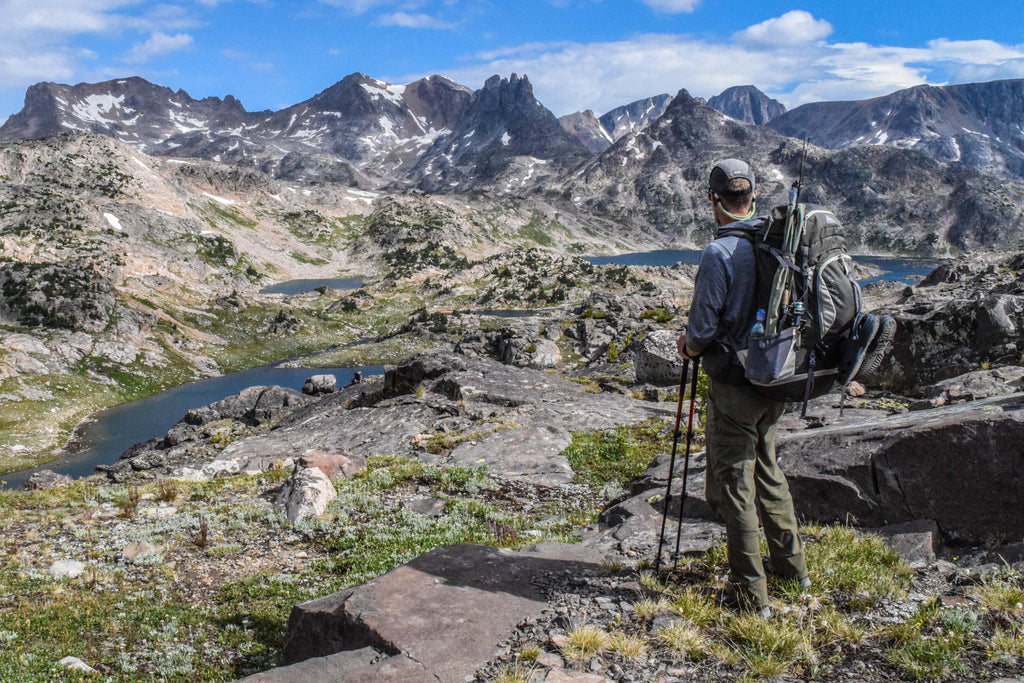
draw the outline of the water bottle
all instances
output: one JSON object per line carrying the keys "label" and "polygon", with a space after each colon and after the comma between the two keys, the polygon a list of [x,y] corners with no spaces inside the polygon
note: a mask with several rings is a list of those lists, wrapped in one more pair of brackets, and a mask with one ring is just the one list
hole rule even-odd
{"label": "water bottle", "polygon": [[750,338],[762,338],[765,334],[765,328],[764,324],[766,317],[766,311],[763,309],[758,309],[755,316],[755,321],[750,330]]}

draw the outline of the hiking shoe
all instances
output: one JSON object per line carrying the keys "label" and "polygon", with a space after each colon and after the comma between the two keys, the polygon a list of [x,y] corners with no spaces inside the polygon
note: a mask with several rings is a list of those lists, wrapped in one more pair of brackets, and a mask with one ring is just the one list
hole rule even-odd
{"label": "hiking shoe", "polygon": [[840,343],[840,360],[838,368],[838,380],[841,385],[845,385],[854,379],[861,370],[867,350],[878,334],[881,325],[879,317],[869,313],[861,313],[854,319],[849,336]]}
{"label": "hiking shoe", "polygon": [[739,599],[735,592],[727,591],[723,591],[716,595],[716,601],[719,607],[735,611],[755,614],[765,619],[770,619],[772,616],[772,612],[769,606],[758,606],[748,599]]}
{"label": "hiking shoe", "polygon": [[893,338],[896,330],[896,322],[891,316],[883,315],[879,318],[879,330],[865,350],[864,357],[859,371],[860,375],[869,375],[878,370],[884,357],[886,350]]}
{"label": "hiking shoe", "polygon": [[[763,557],[762,560],[763,567],[766,575],[768,575],[787,580],[796,580],[796,577],[783,575],[776,572],[772,563],[770,557]],[[801,590],[807,590],[812,586],[812,582],[808,575],[798,580]]]}

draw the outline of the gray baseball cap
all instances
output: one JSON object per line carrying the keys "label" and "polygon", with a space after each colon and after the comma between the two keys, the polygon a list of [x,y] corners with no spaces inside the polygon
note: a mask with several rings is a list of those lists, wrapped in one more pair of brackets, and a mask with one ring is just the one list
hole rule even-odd
{"label": "gray baseball cap", "polygon": [[728,182],[736,178],[744,178],[750,182],[751,191],[755,190],[755,183],[754,174],[746,162],[733,158],[717,161],[710,174],[709,185],[711,192],[718,194],[733,195],[745,195],[749,192],[736,193],[728,191]]}

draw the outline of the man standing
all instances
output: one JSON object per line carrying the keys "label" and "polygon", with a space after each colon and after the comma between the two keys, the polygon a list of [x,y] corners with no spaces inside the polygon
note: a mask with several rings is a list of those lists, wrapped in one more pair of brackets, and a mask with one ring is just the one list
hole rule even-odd
{"label": "man standing", "polygon": [[[734,233],[746,231],[755,232],[764,225],[765,217],[755,218],[755,177],[748,164],[737,159],[724,159],[711,170],[708,195],[718,227],[717,238],[702,251],[686,332],[677,339],[678,352],[685,357],[703,356],[705,371],[710,380],[706,422],[707,457],[706,492],[709,503],[726,525],[731,589],[724,602],[769,616],[765,571],[798,580],[804,588],[811,586],[788,485],[776,462],[774,440],[785,405],[762,396],[745,378],[743,368],[736,359],[736,351],[745,348],[755,312],[756,267],[753,241]],[[759,513],[771,558],[763,564],[760,550]]]}

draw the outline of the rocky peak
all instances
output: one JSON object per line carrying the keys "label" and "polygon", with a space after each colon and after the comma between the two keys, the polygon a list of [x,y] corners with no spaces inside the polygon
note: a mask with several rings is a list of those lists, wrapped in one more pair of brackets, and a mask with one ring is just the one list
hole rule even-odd
{"label": "rocky peak", "polygon": [[473,96],[472,90],[441,76],[431,76],[409,84],[404,87],[403,96],[406,105],[413,114],[430,122],[438,129],[451,129],[464,114]]}
{"label": "rocky peak", "polygon": [[785,113],[785,106],[776,100],[770,98],[753,85],[745,85],[728,88],[719,95],[713,97],[707,102],[708,106],[740,121],[762,125]]}
{"label": "rocky peak", "polygon": [[560,170],[586,159],[591,154],[574,136],[564,130],[556,117],[535,98],[528,78],[514,73],[507,79],[495,75],[486,80],[484,87],[474,93],[464,114],[450,134],[438,140],[417,165],[420,190],[448,192],[467,189],[477,183],[491,184],[515,166],[504,187],[521,186],[528,180]]}
{"label": "rocky peak", "polygon": [[564,129],[575,137],[591,152],[599,153],[612,144],[613,140],[597,118],[592,110],[587,110],[583,112],[578,112],[560,117],[559,122]]}
{"label": "rocky peak", "polygon": [[803,105],[771,121],[769,126],[791,137],[803,137],[820,146],[839,149],[860,145],[884,145],[914,149],[940,162],[957,162],[1003,177],[1024,177],[1024,134],[1019,125],[1024,116],[1024,79],[944,86],[918,86],[873,99],[845,102],[820,102]]}
{"label": "rocky peak", "polygon": [[109,135],[143,148],[163,141],[172,135],[195,130],[237,125],[262,115],[248,113],[237,99],[229,95],[225,98],[211,97],[195,100],[187,92],[153,84],[140,77],[131,77],[90,84],[69,85],[52,83],[39,83],[29,88],[24,108],[0,127],[0,139],[19,139],[44,137],[62,132],[91,132]]}
{"label": "rocky peak", "polygon": [[670,94],[662,94],[633,102],[627,105],[613,109],[600,117],[600,122],[602,126],[615,141],[629,133],[639,131],[661,116],[672,99]]}

